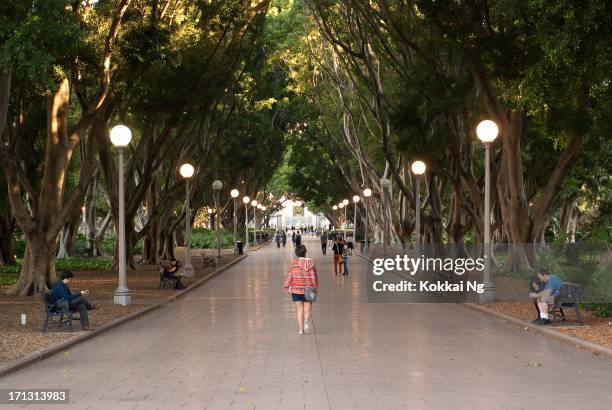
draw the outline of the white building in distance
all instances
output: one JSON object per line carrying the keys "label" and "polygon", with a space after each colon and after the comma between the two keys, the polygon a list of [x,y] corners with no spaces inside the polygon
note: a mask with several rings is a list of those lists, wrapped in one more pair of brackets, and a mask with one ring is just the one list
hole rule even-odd
{"label": "white building in distance", "polygon": [[286,227],[290,228],[293,226],[297,228],[301,228],[313,226],[314,228],[329,229],[330,221],[321,214],[317,214],[310,212],[306,206],[300,201],[288,199],[282,203],[282,209],[271,216],[269,222],[270,227],[285,229],[283,228]]}

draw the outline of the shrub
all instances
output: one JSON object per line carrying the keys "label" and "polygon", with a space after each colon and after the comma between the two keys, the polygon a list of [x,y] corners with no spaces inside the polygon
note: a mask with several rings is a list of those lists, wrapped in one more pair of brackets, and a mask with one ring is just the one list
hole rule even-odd
{"label": "shrub", "polygon": [[107,257],[91,257],[87,258],[79,257],[70,257],[66,258],[57,259],[56,264],[56,271],[69,270],[91,270],[110,269],[112,266],[113,258]]}
{"label": "shrub", "polygon": [[[217,244],[216,237],[216,231],[204,228],[196,228],[192,230],[191,240],[190,243],[192,248],[216,248]],[[225,248],[229,248],[233,247],[233,231],[231,232],[225,230],[221,230],[220,234],[221,242],[221,247]],[[243,239],[240,236],[236,239],[241,240]]]}
{"label": "shrub", "polygon": [[[107,254],[114,255],[115,249],[116,235],[113,233],[108,233],[104,238],[101,243],[101,247],[103,252]],[[140,239],[134,246],[132,250],[133,254],[142,254],[144,246],[144,239]]]}
{"label": "shrub", "polygon": [[[7,286],[14,285],[17,281],[19,277],[19,273],[17,272],[12,272],[8,273],[2,272],[0,270],[0,286]],[[4,268],[4,266],[1,266],[0,268]]]}
{"label": "shrub", "polygon": [[[56,271],[69,270],[87,270],[110,269],[112,266],[113,258],[105,257],[91,257],[87,258],[81,257],[69,257],[67,258],[58,258],[56,261]],[[16,265],[0,265],[0,274],[20,274],[22,263],[22,259],[18,259]]]}
{"label": "shrub", "polygon": [[587,310],[592,311],[595,316],[604,317],[608,317],[612,316],[612,303],[586,303],[581,306]]}

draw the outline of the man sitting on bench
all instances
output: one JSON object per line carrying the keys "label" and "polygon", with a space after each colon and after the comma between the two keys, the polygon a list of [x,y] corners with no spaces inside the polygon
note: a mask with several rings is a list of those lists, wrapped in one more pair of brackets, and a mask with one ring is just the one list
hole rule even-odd
{"label": "man sitting on bench", "polygon": [[[537,274],[530,280],[530,291],[536,293],[544,291],[544,285]],[[532,323],[536,324],[541,318],[540,313],[539,303],[536,298],[534,301],[534,306],[536,310],[536,319],[532,320]],[[563,318],[565,317],[565,312],[564,314],[563,308],[560,307],[560,313]]]}
{"label": "man sitting on bench", "polygon": [[540,318],[535,323],[539,325],[547,325],[552,322],[548,319],[549,306],[554,303],[554,297],[558,295],[559,291],[564,284],[564,283],[558,276],[550,274],[547,270],[541,270],[538,274],[538,278],[541,283],[540,287],[541,289],[543,284],[543,290],[536,292],[532,292],[528,295],[532,298],[536,298]]}
{"label": "man sitting on bench", "polygon": [[175,258],[171,258],[168,263],[161,264],[164,270],[163,274],[164,278],[174,279],[175,283],[174,288],[178,290],[186,288],[181,282],[180,277],[178,273],[180,266],[179,262]]}
{"label": "man sitting on bench", "polygon": [[88,310],[96,310],[100,307],[88,302],[84,297],[90,292],[87,290],[82,290],[79,292],[71,293],[69,286],[70,282],[74,275],[71,271],[63,271],[60,276],[60,280],[55,283],[51,291],[51,303],[56,304],[59,300],[64,299],[68,304],[69,309],[72,311],[78,311],[80,315],[80,320],[81,330],[94,330],[89,325]]}

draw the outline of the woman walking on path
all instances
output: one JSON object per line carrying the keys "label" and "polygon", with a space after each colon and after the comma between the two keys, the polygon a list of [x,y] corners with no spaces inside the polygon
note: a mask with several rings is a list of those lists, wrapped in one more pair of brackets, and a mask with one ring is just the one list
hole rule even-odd
{"label": "woman walking on path", "polygon": [[332,249],[333,253],[333,269],[334,275],[338,275],[338,273],[342,274],[344,273],[343,266],[343,257],[344,245],[342,239],[336,239],[333,243]]}
{"label": "woman walking on path", "polygon": [[296,308],[296,312],[299,329],[299,334],[309,333],[312,302],[306,301],[304,293],[306,287],[318,288],[318,279],[316,266],[313,260],[306,257],[307,250],[304,245],[297,245],[295,251],[298,259],[293,262],[287,274],[284,284],[284,288],[287,293],[291,293],[292,300],[295,304]]}

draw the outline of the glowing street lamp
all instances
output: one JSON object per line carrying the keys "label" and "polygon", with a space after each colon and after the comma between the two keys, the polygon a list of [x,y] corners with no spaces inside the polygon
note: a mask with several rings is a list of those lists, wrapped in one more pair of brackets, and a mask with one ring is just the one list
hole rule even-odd
{"label": "glowing street lamp", "polygon": [[125,234],[125,225],[124,176],[123,149],[129,145],[132,138],[131,130],[124,125],[117,125],[110,130],[110,140],[117,150],[118,154],[119,185],[118,189],[119,203],[119,221],[118,232],[119,236],[118,245],[118,255],[119,259],[118,263],[119,283],[117,288],[114,293],[114,304],[124,305],[124,306],[132,304],[132,292],[127,288],[126,277],[126,257]]}
{"label": "glowing street lamp", "polygon": [[194,277],[194,269],[191,261],[190,242],[191,238],[190,207],[190,186],[189,182],[195,171],[193,165],[186,163],[181,166],[179,171],[181,175],[185,180],[186,184],[185,218],[185,246],[186,250],[185,257],[186,258],[183,272],[186,277]]}
{"label": "glowing street lamp", "polygon": [[[212,185],[212,189],[214,194],[215,206],[218,211],[220,209],[219,200],[219,191],[222,189],[223,185],[222,181],[218,180],[215,180]],[[216,220],[216,225],[217,247],[217,253],[216,257],[219,258],[221,257],[221,252],[220,229],[220,216],[217,211]]]}
{"label": "glowing street lamp", "polygon": [[267,209],[267,207],[262,205],[260,209],[261,209],[262,213],[261,223],[262,229],[265,228],[265,212]]}
{"label": "glowing street lamp", "polygon": [[237,207],[236,202],[237,204],[237,198],[239,195],[239,191],[236,189],[232,189],[230,193],[230,194],[233,199],[234,210],[233,211],[234,236],[234,254],[238,254],[237,237],[237,216],[236,211]]}
{"label": "glowing street lamp", "polygon": [[353,235],[355,243],[357,239],[357,212],[358,208],[357,205],[360,200],[360,198],[358,195],[354,195],[352,199],[353,199],[354,207],[354,218]]}
{"label": "glowing street lamp", "polygon": [[254,246],[258,245],[257,244],[257,206],[259,205],[257,200],[252,200],[251,205],[253,206],[254,214]]}
{"label": "glowing street lamp", "polygon": [[246,249],[249,245],[248,224],[248,207],[250,200],[249,196],[244,196],[242,200],[245,206],[245,247]]}
{"label": "glowing street lamp", "polygon": [[484,276],[483,281],[484,288],[483,299],[488,302],[493,301],[495,294],[495,288],[490,277],[491,261],[490,226],[490,147],[497,137],[499,132],[497,124],[490,120],[484,120],[478,124],[476,131],[478,139],[483,143],[485,150],[485,176],[484,233]]}
{"label": "glowing street lamp", "polygon": [[415,227],[416,234],[415,243],[415,257],[420,257],[420,215],[421,211],[420,198],[420,188],[421,176],[426,172],[426,166],[424,162],[420,161],[416,161],[412,163],[411,168],[412,172],[416,175],[416,195],[415,212],[416,216]]}
{"label": "glowing street lamp", "polygon": [[[390,205],[390,195],[391,181],[386,178],[381,178],[379,181],[381,187],[382,195],[383,212],[384,214]],[[389,223],[388,218],[384,217],[383,220],[383,253],[386,257],[387,252],[387,248],[389,241]]]}
{"label": "glowing street lamp", "polygon": [[364,202],[364,206],[366,214],[365,215],[365,233],[364,231],[365,244],[364,248],[367,254],[368,252],[368,255],[370,251],[369,240],[369,231],[368,218],[369,216],[368,201],[372,194],[372,190],[368,188],[367,188],[363,190]]}

